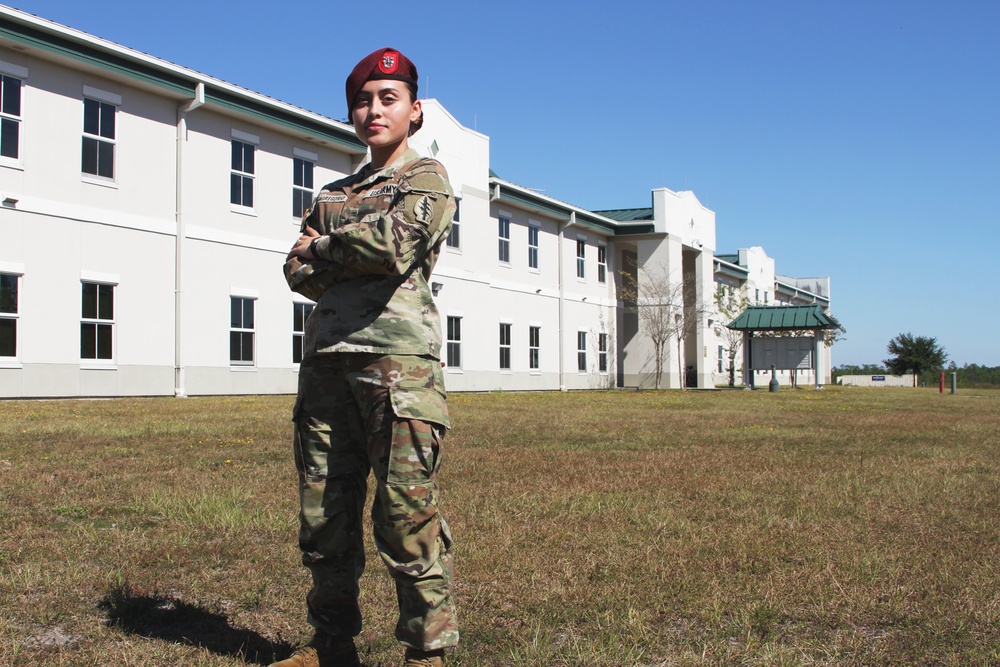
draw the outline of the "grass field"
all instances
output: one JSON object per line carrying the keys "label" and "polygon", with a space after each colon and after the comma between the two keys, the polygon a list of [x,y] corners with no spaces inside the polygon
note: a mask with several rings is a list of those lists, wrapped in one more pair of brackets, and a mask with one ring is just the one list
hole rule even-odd
{"label": "grass field", "polygon": [[[447,440],[442,476],[443,510],[457,537],[456,572],[463,641],[448,663],[455,666],[874,665],[998,665],[1000,656],[1000,391],[964,391],[954,396],[933,391],[827,387],[823,391],[615,392],[455,395],[449,399],[455,428]],[[290,447],[290,396],[88,401],[0,402],[0,665],[262,665],[309,637],[302,600],[309,584],[296,548],[297,494]],[[369,541],[370,566],[362,582],[366,624],[358,644],[366,665],[399,665],[401,652],[393,642],[394,594]]]}

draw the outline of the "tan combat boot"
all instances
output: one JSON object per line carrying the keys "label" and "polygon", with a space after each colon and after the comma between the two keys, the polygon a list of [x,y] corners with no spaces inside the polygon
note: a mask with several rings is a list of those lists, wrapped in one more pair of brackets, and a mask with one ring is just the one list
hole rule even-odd
{"label": "tan combat boot", "polygon": [[332,637],[317,633],[309,643],[297,650],[288,659],[273,663],[268,667],[362,667],[352,638]]}
{"label": "tan combat boot", "polygon": [[424,651],[417,649],[407,648],[405,653],[403,667],[444,667],[444,651],[439,649],[434,651]]}

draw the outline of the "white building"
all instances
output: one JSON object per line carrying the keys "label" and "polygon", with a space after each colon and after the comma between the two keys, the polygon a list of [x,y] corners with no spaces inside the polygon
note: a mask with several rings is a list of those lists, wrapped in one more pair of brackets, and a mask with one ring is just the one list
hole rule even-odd
{"label": "white building", "polygon": [[[284,256],[297,234],[299,215],[319,186],[354,171],[365,160],[365,148],[348,125],[14,9],[0,9],[0,397],[294,393],[303,322],[312,304],[289,291],[280,272]],[[766,292],[765,299],[829,299],[829,279],[798,280],[774,275],[773,261],[753,277],[759,249],[747,249],[747,261],[715,256],[715,217],[691,192],[653,191],[651,208],[595,213],[532,191],[489,172],[489,138],[460,125],[438,102],[426,100],[426,125],[413,139],[414,148],[445,163],[461,205],[439,264],[433,282],[447,340],[449,390],[578,389],[620,386],[652,386],[650,348],[633,313],[623,307],[620,272],[652,269],[695,277],[684,298],[710,304],[720,276]],[[697,386],[719,384],[714,326],[707,320],[685,341],[684,364]],[[666,363],[663,386],[681,386],[675,358]]]}

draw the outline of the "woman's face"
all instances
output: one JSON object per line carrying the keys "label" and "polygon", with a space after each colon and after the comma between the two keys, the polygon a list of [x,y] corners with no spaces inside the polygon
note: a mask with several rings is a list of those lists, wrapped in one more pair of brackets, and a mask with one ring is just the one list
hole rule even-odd
{"label": "woman's face", "polygon": [[353,125],[359,138],[374,151],[389,149],[399,145],[407,139],[411,120],[415,121],[420,115],[420,101],[411,100],[409,89],[404,82],[390,80],[372,80],[366,82],[357,96],[351,113]]}

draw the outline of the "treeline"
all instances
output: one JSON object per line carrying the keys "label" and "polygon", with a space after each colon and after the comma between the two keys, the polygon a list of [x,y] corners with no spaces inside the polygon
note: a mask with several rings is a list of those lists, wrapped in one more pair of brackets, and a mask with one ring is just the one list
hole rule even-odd
{"label": "treeline", "polygon": [[[945,370],[946,374],[946,384],[950,384],[950,373],[956,372],[958,386],[971,387],[1000,385],[1000,366],[996,367],[983,366],[976,364],[968,364],[958,367],[954,362],[950,362]],[[883,375],[888,373],[884,366],[877,364],[866,364],[864,365],[840,365],[833,368],[832,373],[835,384],[837,378],[844,375]],[[940,371],[929,371],[921,374],[919,378],[919,384],[929,386],[935,386],[940,381]]]}

